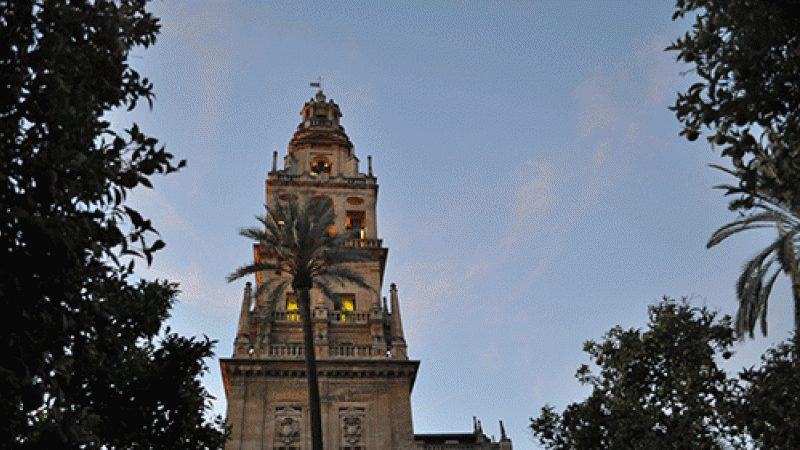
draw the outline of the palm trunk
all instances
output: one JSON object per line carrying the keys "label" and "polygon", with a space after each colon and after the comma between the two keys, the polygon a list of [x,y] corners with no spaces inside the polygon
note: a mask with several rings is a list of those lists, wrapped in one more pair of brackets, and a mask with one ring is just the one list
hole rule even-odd
{"label": "palm trunk", "polygon": [[301,310],[301,317],[302,323],[305,361],[308,384],[309,402],[309,409],[311,429],[312,450],[323,450],[323,445],[321,419],[321,409],[315,350],[314,335],[313,331],[310,307],[310,294],[308,289],[299,289],[297,293],[298,305]]}
{"label": "palm trunk", "polygon": [[795,264],[793,273],[790,276],[792,284],[792,291],[794,303],[794,335],[793,337],[795,345],[795,351],[800,350],[800,272],[798,272],[797,264]]}

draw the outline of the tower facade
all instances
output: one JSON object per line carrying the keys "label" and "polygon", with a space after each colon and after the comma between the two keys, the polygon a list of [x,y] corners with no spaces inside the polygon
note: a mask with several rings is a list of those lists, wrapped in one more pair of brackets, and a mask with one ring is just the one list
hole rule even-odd
{"label": "tower facade", "polygon": [[[371,255],[368,261],[350,264],[370,286],[371,290],[352,285],[332,286],[336,296],[335,303],[314,289],[311,293],[311,305],[320,390],[324,442],[327,450],[406,449],[414,447],[410,396],[420,362],[408,360],[400,316],[398,292],[394,284],[389,288],[390,306],[381,298],[387,252],[377,234],[376,207],[378,185],[369,162],[367,172],[362,172],[352,144],[339,121],[341,114],[338,106],[320,91],[302,108],[302,120],[290,142],[280,170],[276,151],[266,183],[267,205],[295,196],[300,199],[323,198],[333,203],[336,216],[334,232],[348,235],[347,246],[364,249]],[[227,417],[233,431],[228,449],[302,450],[311,448],[302,331],[296,299],[290,287],[278,297],[278,302],[269,302],[266,295],[254,297],[255,289],[248,283],[245,287],[233,357],[221,361],[228,406]],[[254,251],[255,261],[270,257],[256,244]],[[261,284],[272,273],[258,273],[255,286]]]}
{"label": "tower facade", "polygon": [[[347,235],[347,246],[364,250],[371,256],[366,262],[350,263],[350,268],[359,273],[372,289],[351,285],[333,286],[335,302],[311,289],[311,313],[321,401],[323,440],[326,450],[513,450],[501,422],[501,439],[495,442],[484,434],[480,422],[473,419],[473,432],[457,433],[413,434],[410,398],[420,361],[409,360],[402,325],[397,287],[393,283],[388,287],[389,301],[382,297],[387,250],[378,236],[376,213],[378,187],[369,156],[365,172],[340,122],[340,108],[320,91],[301,109],[302,120],[289,143],[282,170],[278,168],[278,154],[274,153],[266,184],[267,206],[296,197],[301,200],[313,198],[332,202],[336,215],[333,232]],[[248,282],[245,286],[233,356],[220,360],[227,401],[227,419],[233,433],[226,447],[230,450],[311,450],[311,435],[301,322],[296,298],[290,287],[269,301],[267,295],[256,296],[254,286]],[[254,260],[258,262],[271,256],[257,244],[254,248]],[[255,287],[276,274],[257,273]]]}

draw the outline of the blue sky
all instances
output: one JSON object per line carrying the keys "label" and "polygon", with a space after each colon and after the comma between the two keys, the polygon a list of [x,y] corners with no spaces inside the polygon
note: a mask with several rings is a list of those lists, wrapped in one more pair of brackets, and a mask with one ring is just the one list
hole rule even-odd
{"label": "blue sky", "polygon": [[[283,157],[304,103],[316,92],[308,84],[321,76],[325,94],[341,106],[343,124],[362,162],[370,154],[379,184],[378,231],[389,251],[385,283],[397,282],[410,357],[423,361],[412,397],[415,432],[470,431],[473,415],[480,417],[488,434],[499,435],[497,420],[502,419],[518,450],[537,448],[525,427],[546,402],[560,408],[587,395],[573,375],[580,364],[589,362],[581,346],[615,326],[638,327],[645,325],[648,306],[664,296],[685,297],[728,314],[735,314],[734,285],[740,266],[773,236],[767,233],[736,237],[709,251],[704,246],[713,230],[735,218],[713,186],[730,180],[707,164],[723,162],[702,140],[691,144],[678,137],[679,125],[667,107],[692,80],[663,48],[691,25],[686,21],[671,22],[672,2],[561,1],[527,2],[153,2],[150,7],[162,18],[162,33],[153,48],[135,51],[131,63],[154,83],[157,96],[154,108],[110,115],[118,128],[134,121],[189,165],[181,173],[156,180],[153,191],[138,192],[130,198],[155,223],[168,245],[142,275],[180,281],[183,290],[170,323],[175,331],[218,339],[217,355],[230,356],[244,281],[227,284],[223,277],[252,257],[251,243],[237,235],[238,228],[255,224],[254,216],[263,212],[265,178],[275,149]],[[787,337],[792,324],[788,282],[775,287],[770,309],[770,336],[740,344],[730,369],[753,365],[767,346]],[[217,360],[203,381],[217,398],[215,409],[224,414],[224,397]]]}

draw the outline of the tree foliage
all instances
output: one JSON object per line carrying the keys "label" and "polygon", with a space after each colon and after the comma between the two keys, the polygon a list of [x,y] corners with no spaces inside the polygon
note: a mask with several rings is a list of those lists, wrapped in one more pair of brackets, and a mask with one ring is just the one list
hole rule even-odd
{"label": "tree foliage", "polygon": [[672,108],[682,126],[681,134],[694,141],[706,129],[710,130],[709,142],[722,148],[722,155],[730,158],[733,168],[723,170],[738,178],[738,184],[719,186],[729,195],[736,195],[729,207],[742,213],[739,219],[717,230],[708,245],[712,246],[731,234],[732,230],[742,231],[762,226],[764,217],[779,209],[788,220],[772,220],[771,225],[778,230],[778,238],[746,264],[737,286],[737,295],[740,306],[736,323],[738,333],[752,335],[756,322],[761,322],[765,335],[767,302],[776,275],[782,271],[791,278],[795,312],[795,327],[800,326],[800,260],[797,246],[798,220],[800,216],[800,9],[797,0],[678,0],[673,19],[696,13],[693,28],[666,49],[676,51],[678,60],[691,64],[699,80],[678,97]]}
{"label": "tree foliage", "polygon": [[720,358],[728,359],[735,336],[727,316],[721,319],[704,308],[691,307],[686,303],[665,299],[662,303],[649,307],[650,319],[646,330],[613,328],[600,343],[589,341],[584,346],[599,369],[596,375],[584,364],[575,375],[582,384],[590,386],[593,390],[586,400],[568,405],[562,413],[557,413],[552,406],[546,405],[537,419],[531,419],[531,430],[545,448],[556,450],[607,449],[760,449],[771,450],[800,448],[800,355],[796,336],[767,351],[760,366],[742,370],[737,377],[729,377],[716,365]]}
{"label": "tree foliage", "polygon": [[763,363],[761,367],[744,370],[741,374],[741,379],[746,383],[743,388],[737,418],[742,428],[747,430],[759,449],[770,450],[800,448],[800,392],[797,388],[800,384],[800,357],[798,353],[797,336],[768,351],[762,358]]}
{"label": "tree foliage", "polygon": [[335,212],[330,199],[309,197],[301,205],[295,196],[284,201],[277,197],[272,198],[265,215],[256,219],[264,226],[247,228],[240,231],[241,235],[255,241],[258,254],[264,255],[254,261],[239,268],[228,276],[228,282],[250,275],[261,273],[265,276],[256,291],[256,297],[266,294],[268,300],[264,306],[268,308],[274,308],[275,303],[290,285],[296,295],[302,323],[305,361],[308,384],[312,450],[323,450],[321,410],[310,302],[310,289],[316,289],[333,302],[339,301],[331,288],[336,285],[342,286],[348,283],[367,289],[373,289],[360,274],[351,269],[348,264],[368,261],[370,256],[359,249],[347,247],[348,237],[342,234],[331,234],[335,221]]}
{"label": "tree foliage", "polygon": [[157,338],[177,294],[176,285],[157,281],[132,282],[133,256],[142,256],[151,263],[153,253],[163,247],[150,221],[124,203],[127,193],[139,186],[152,187],[150,176],[174,172],[183,165],[134,125],[122,136],[112,131],[103,114],[114,108],[134,109],[139,99],[153,100],[152,84],[127,64],[131,50],[153,44],[159,29],[158,19],[146,10],[144,0],[92,1],[14,0],[0,3],[0,75],[4,87],[0,93],[0,244],[4,253],[0,268],[0,349],[0,446],[7,448],[219,448],[225,438],[220,426],[203,421],[209,396],[196,379],[206,369],[202,359],[211,355],[212,341],[187,339],[169,333]]}
{"label": "tree foliage", "polygon": [[730,404],[735,386],[715,361],[718,356],[729,357],[734,335],[727,318],[718,319],[715,314],[704,308],[690,307],[687,302],[665,301],[649,308],[649,322],[646,330],[613,328],[601,342],[588,341],[584,348],[599,369],[596,375],[585,364],[575,374],[581,383],[592,388],[590,396],[582,402],[570,404],[560,415],[550,406],[545,406],[537,419],[531,419],[532,432],[546,448],[556,450],[609,449],[723,449],[725,444],[738,445],[737,439],[730,439],[728,431],[732,425]]}
{"label": "tree foliage", "polygon": [[683,128],[681,134],[692,140],[696,140],[705,128],[710,131],[709,142],[722,148],[722,155],[730,158],[740,183],[731,193],[745,193],[747,198],[757,193],[788,205],[795,215],[800,214],[800,9],[796,0],[678,0],[673,19],[696,13],[695,22],[691,30],[669,46],[667,50],[676,51],[678,60],[691,64],[699,80],[685,92],[681,93],[672,107]]}

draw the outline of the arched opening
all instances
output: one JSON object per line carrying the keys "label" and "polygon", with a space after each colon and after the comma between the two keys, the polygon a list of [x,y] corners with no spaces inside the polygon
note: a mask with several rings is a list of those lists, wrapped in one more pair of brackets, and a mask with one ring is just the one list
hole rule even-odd
{"label": "arched opening", "polygon": [[327,157],[319,155],[313,158],[311,165],[310,171],[312,175],[316,175],[322,173],[331,174],[331,164]]}

